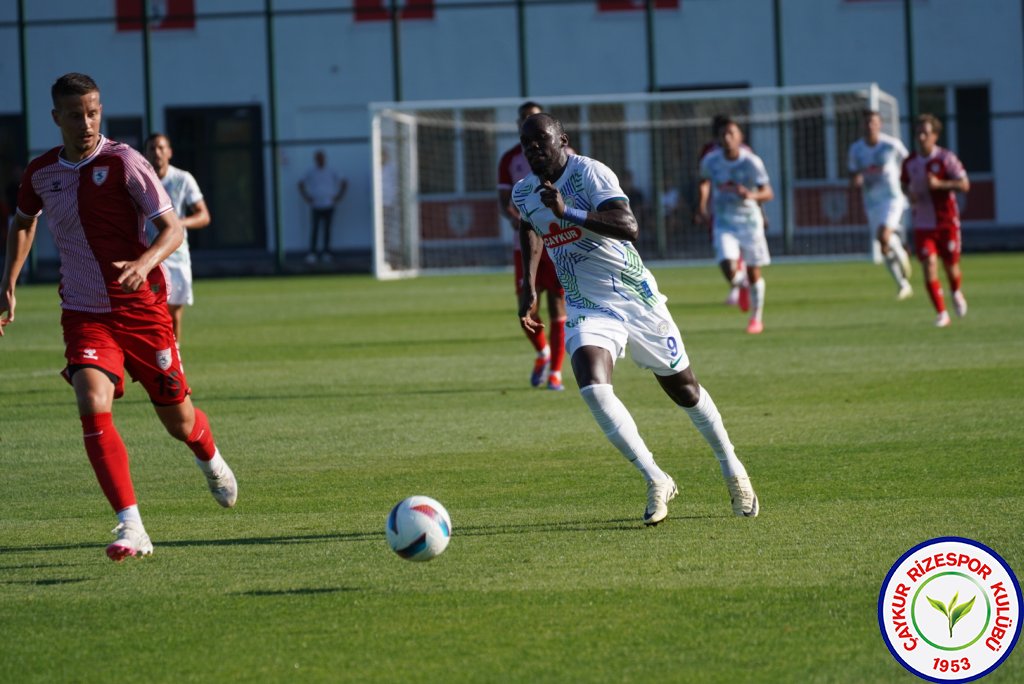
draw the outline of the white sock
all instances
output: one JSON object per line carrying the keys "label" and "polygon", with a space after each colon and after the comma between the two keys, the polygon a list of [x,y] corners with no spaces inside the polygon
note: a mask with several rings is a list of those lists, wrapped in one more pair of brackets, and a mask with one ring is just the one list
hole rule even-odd
{"label": "white sock", "polygon": [[550,346],[546,345],[541,351],[537,353],[537,358],[541,359],[545,359],[549,358],[551,354],[550,351]]}
{"label": "white sock", "polygon": [[117,516],[120,523],[130,524],[133,526],[140,528],[144,528],[139,510],[137,505],[131,505],[117,512]]}
{"label": "white sock", "polygon": [[761,321],[763,312],[766,286],[764,277],[763,276],[750,286],[751,319]]}
{"label": "white sock", "polygon": [[215,448],[215,453],[213,458],[206,462],[195,457],[195,461],[198,467],[206,474],[215,474],[220,472],[227,464],[216,447]]}
{"label": "white sock", "polygon": [[593,414],[595,419],[607,438],[641,473],[648,482],[667,479],[668,477],[655,462],[653,455],[646,446],[629,411],[615,395],[611,384],[595,384],[581,388],[581,395]]}
{"label": "white sock", "polygon": [[888,251],[886,258],[886,264],[896,281],[901,287],[908,283],[907,276],[903,269],[903,261],[908,260],[908,256],[903,245],[899,233],[893,232],[890,236],[887,243]]}
{"label": "white sock", "polygon": [[746,272],[742,269],[738,269],[735,273],[731,281],[732,285],[735,287],[739,287],[745,285],[747,280]]}
{"label": "white sock", "polygon": [[700,386],[700,397],[697,404],[693,407],[682,407],[695,426],[713,450],[715,456],[719,461],[723,476],[727,478],[738,477],[746,477],[747,473],[743,465],[736,456],[734,448],[730,440],[721,416],[709,393]]}

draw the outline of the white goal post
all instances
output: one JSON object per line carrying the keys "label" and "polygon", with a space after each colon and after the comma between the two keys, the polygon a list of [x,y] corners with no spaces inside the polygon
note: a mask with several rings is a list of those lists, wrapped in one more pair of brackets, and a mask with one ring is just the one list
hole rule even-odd
{"label": "white goal post", "polygon": [[707,259],[713,255],[708,229],[692,220],[697,196],[699,155],[711,136],[711,119],[721,113],[739,122],[747,142],[765,162],[777,199],[765,205],[769,240],[773,254],[800,256],[863,256],[872,254],[873,243],[858,191],[849,188],[846,156],[850,144],[863,134],[863,114],[867,109],[881,113],[884,131],[900,137],[898,100],[873,83],[612,95],[374,103],[370,105],[373,155],[374,273],[379,278],[411,277],[426,273],[505,268],[510,265],[515,232],[498,212],[497,165],[503,153],[518,142],[517,107],[530,98],[561,120],[575,151],[603,161],[623,179],[628,173],[639,192],[631,203],[640,223],[640,253],[647,259]]}

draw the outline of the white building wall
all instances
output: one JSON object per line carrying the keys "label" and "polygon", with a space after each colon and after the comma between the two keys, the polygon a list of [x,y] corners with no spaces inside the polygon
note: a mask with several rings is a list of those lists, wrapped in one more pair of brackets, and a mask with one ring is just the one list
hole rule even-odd
{"label": "white building wall", "polygon": [[[390,21],[355,22],[351,14],[352,0],[274,0],[274,56],[279,152],[275,160],[266,152],[268,248],[274,249],[274,219],[271,163],[277,166],[285,251],[304,250],[308,233],[308,211],[295,189],[317,149],[326,149],[330,164],[349,180],[349,194],[335,215],[334,244],[340,249],[369,249],[372,243],[368,103],[394,100]],[[194,0],[199,18],[193,31],[154,31],[150,33],[154,129],[163,129],[165,106],[260,104],[267,142],[271,139],[264,0]],[[105,116],[144,116],[141,33],[115,31],[111,0],[48,0],[25,3],[28,21],[77,20],[73,25],[31,25],[26,31],[29,72],[29,146],[34,155],[60,142],[50,117],[49,86],[58,75],[73,70],[92,74],[102,88]],[[434,20],[401,21],[401,94],[404,101],[520,96],[519,45],[515,4],[488,6],[461,0],[459,6],[437,5]],[[600,13],[595,3],[563,4],[529,0],[526,5],[528,97],[643,92],[648,86],[645,12]],[[784,85],[874,81],[899,98],[906,113],[906,69],[903,42],[903,4],[898,0],[781,0]],[[913,2],[917,84],[988,84],[993,112],[1024,113],[1024,58],[1021,7],[1019,0],[932,0]],[[744,83],[754,87],[776,85],[772,3],[767,0],[681,0],[679,9],[655,11],[656,81],[664,88]],[[1011,190],[1024,182],[1018,153],[1024,143],[1024,118],[998,115],[993,122],[993,159],[998,223],[1024,226],[1024,194]],[[0,27],[0,113],[20,112],[18,35],[15,27]],[[17,0],[0,0],[0,23],[17,21]],[[249,13],[242,17],[201,17],[207,13]]]}

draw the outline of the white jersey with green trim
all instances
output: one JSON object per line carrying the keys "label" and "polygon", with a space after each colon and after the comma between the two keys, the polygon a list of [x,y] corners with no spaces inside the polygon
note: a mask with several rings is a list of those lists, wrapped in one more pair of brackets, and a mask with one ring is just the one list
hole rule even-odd
{"label": "white jersey with green trim", "polygon": [[[193,175],[187,171],[168,164],[167,174],[160,180],[171,200],[178,218],[185,218],[188,214],[188,210],[204,198]],[[164,260],[163,265],[168,268],[190,268],[191,264],[190,251],[188,239],[188,230],[185,228],[182,244]],[[147,232],[151,240],[155,238],[157,232],[152,223],[147,223]]]}
{"label": "white jersey with green trim", "polygon": [[[522,217],[542,239],[564,289],[570,323],[582,316],[602,316],[622,320],[646,313],[667,300],[658,290],[654,277],[644,265],[634,245],[629,241],[602,236],[572,222],[556,218],[551,209],[542,204],[538,190],[543,182],[532,172],[513,186],[512,200]],[[573,207],[587,212],[594,211],[604,202],[615,199],[628,200],[615,174],[601,162],[581,155],[571,155],[561,176],[554,184],[561,194],[567,207]]]}

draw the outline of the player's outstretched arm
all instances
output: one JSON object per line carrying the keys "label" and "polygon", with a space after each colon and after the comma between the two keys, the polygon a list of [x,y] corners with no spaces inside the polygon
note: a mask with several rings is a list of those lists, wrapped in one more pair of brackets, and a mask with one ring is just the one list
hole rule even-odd
{"label": "player's outstretched arm", "polygon": [[0,336],[4,335],[4,328],[15,320],[15,313],[16,303],[15,292],[17,281],[34,241],[37,223],[37,217],[28,218],[20,214],[16,214],[7,238],[3,275],[0,279]]}

